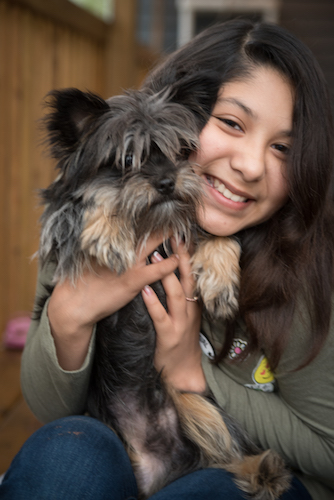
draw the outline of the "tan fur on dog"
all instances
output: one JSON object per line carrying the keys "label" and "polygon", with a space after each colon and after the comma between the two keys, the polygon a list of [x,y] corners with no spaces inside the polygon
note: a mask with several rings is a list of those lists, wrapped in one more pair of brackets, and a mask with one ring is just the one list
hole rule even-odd
{"label": "tan fur on dog", "polygon": [[192,258],[192,270],[196,278],[197,294],[201,296],[206,308],[210,314],[220,317],[233,317],[238,307],[238,294],[240,275],[239,263],[240,253],[240,247],[236,240],[230,238],[216,237],[211,237],[210,239],[201,241],[198,246],[195,253]]}

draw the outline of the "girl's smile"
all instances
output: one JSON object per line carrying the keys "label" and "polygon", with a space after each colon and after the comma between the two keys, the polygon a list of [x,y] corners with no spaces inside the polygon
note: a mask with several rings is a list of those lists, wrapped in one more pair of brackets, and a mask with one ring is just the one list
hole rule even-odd
{"label": "girl's smile", "polygon": [[288,197],[288,189],[285,175],[287,156],[291,145],[293,104],[293,91],[288,82],[276,71],[270,68],[260,67],[253,70],[250,76],[242,80],[229,82],[223,87],[211,116],[200,136],[200,149],[190,157],[196,171],[203,179],[205,184],[203,206],[199,213],[200,224],[206,230],[214,235],[228,236],[248,227],[258,224],[268,219],[285,204]]}
{"label": "girl's smile", "polygon": [[[230,186],[230,190],[227,184],[222,182],[217,178],[209,175],[205,175],[206,181],[207,179],[207,184],[213,188],[212,196],[216,196],[220,203],[224,203],[228,206],[234,207],[236,210],[244,208],[245,204],[251,200],[251,196],[244,192],[237,190]],[[221,196],[217,195],[216,192],[217,190]],[[235,202],[231,203],[228,202]]]}

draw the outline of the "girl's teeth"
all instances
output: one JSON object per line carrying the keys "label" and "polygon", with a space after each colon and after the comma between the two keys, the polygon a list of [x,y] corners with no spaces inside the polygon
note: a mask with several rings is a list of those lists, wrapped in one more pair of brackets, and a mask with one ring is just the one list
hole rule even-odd
{"label": "girl's teeth", "polygon": [[217,178],[214,178],[212,183],[212,179],[211,177],[210,182],[211,186],[213,183],[214,188],[224,196],[229,199],[236,202],[245,202],[247,199],[244,197],[239,196],[234,194],[226,188],[224,184],[220,182]]}
{"label": "girl's teeth", "polygon": [[236,202],[245,202],[246,200],[246,198],[234,194],[226,188],[224,184],[219,184],[219,185],[216,189],[226,198]]}

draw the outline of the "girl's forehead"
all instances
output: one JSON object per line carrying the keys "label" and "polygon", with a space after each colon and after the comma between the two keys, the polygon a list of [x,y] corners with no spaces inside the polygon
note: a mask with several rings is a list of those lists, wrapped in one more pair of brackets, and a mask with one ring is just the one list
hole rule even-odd
{"label": "girl's forehead", "polygon": [[[217,102],[228,102],[238,104],[254,101],[254,98],[260,102],[272,97],[273,104],[280,100],[286,100],[290,102],[294,102],[294,91],[293,87],[287,78],[276,70],[269,67],[259,67],[243,78],[229,81],[223,84],[219,90]],[[251,107],[244,106],[246,112],[251,112]]]}
{"label": "girl's forehead", "polygon": [[223,85],[219,93],[214,112],[225,112],[240,115],[240,117],[247,117],[258,123],[264,123],[280,130],[280,133],[285,136],[291,136],[292,126],[292,119],[294,104],[294,94],[293,89],[287,79],[274,69],[266,67],[259,67],[243,79],[233,80]]}
{"label": "girl's forehead", "polygon": [[223,83],[217,95],[220,96],[226,87],[245,84],[250,84],[255,81],[261,80],[269,82],[273,80],[278,80],[290,88],[293,93],[294,91],[294,86],[289,79],[288,76],[281,72],[279,69],[269,65],[257,65],[250,68],[240,76],[231,79]]}

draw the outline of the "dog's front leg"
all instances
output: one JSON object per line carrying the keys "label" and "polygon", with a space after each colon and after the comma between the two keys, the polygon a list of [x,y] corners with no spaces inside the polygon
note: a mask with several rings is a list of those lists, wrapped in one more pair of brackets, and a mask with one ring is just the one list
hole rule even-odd
{"label": "dog's front leg", "polygon": [[87,211],[84,218],[84,225],[81,237],[81,248],[84,253],[90,257],[95,257],[99,265],[104,265],[108,267],[119,274],[124,272],[134,264],[136,260],[135,243],[135,236],[132,230],[126,224],[122,217],[114,214],[106,213],[104,206],[94,206]]}
{"label": "dog's front leg", "polygon": [[239,265],[240,253],[240,246],[236,240],[232,238],[213,236],[207,239],[203,239],[198,245],[191,261],[193,272],[197,282],[196,294],[200,296],[207,311],[214,317],[219,317],[232,318],[238,309],[238,295],[240,276],[240,269]]}

